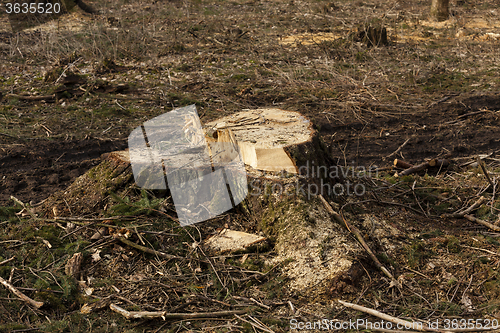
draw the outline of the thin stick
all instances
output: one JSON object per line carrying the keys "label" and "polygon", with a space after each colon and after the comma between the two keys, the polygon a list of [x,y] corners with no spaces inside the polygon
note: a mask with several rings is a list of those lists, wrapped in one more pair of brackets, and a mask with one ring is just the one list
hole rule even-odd
{"label": "thin stick", "polygon": [[[355,304],[347,302],[340,300],[338,300],[339,303],[346,307],[359,311],[369,314],[382,319],[402,326],[403,327],[408,327],[409,324],[413,324],[411,322],[394,317],[383,313],[376,310]],[[422,331],[425,329],[421,328],[423,329],[417,329],[418,331]],[[439,331],[437,330],[431,330],[434,331]]]}
{"label": "thin stick", "polygon": [[450,214],[444,214],[441,216],[446,217],[463,217],[468,214],[475,209],[481,205],[486,199],[485,197],[481,196],[475,203],[468,208],[462,211],[459,210],[454,213]]}
{"label": "thin stick", "polygon": [[143,252],[144,252],[168,259],[186,259],[183,257],[177,256],[157,251],[135,243],[123,237],[118,237],[117,239],[121,242],[127,245],[137,249]]}
{"label": "thin stick", "polygon": [[401,285],[387,269],[383,266],[375,255],[371,250],[365,241],[360,231],[356,227],[352,225],[346,220],[342,218],[339,214],[334,211],[330,205],[324,198],[322,195],[318,195],[318,196],[326,208],[328,212],[332,215],[337,222],[341,224],[344,223],[349,231],[353,233],[361,244],[365,250],[369,255],[375,264],[377,268],[381,270],[385,275],[391,279],[391,286],[396,286],[400,289]]}
{"label": "thin stick", "polygon": [[395,155],[399,153],[406,145],[410,140],[412,138],[408,138],[404,143],[397,148],[397,150],[390,154],[385,157],[384,159],[386,159],[390,158]]}
{"label": "thin stick", "polygon": [[15,257],[11,257],[11,258],[5,260],[1,262],[0,261],[0,266],[5,264],[15,259]]}
{"label": "thin stick", "polygon": [[[453,329],[435,328],[431,327],[423,321],[408,321],[395,317],[385,314],[376,310],[340,300],[337,301],[346,307],[369,314],[374,316],[401,326],[406,328],[406,327],[422,332],[422,331],[427,332],[468,332],[489,331],[493,331],[497,332],[497,327],[485,328],[475,328]],[[410,327],[407,326],[410,325]]]}
{"label": "thin stick", "polygon": [[87,222],[100,221],[113,220],[120,219],[124,219],[131,218],[128,216],[118,216],[99,218],[90,218],[70,217],[61,217],[57,216],[52,220],[76,221],[82,221]]}
{"label": "thin stick", "polygon": [[39,302],[32,299],[27,296],[21,292],[8,282],[1,277],[0,278],[0,283],[4,285],[7,288],[14,294],[21,299],[26,302],[37,308],[41,308],[44,304],[43,302]]}
{"label": "thin stick", "polygon": [[0,135],[11,138],[25,140],[20,138],[21,137],[16,137],[5,133],[1,133],[0,131]]}
{"label": "thin stick", "polygon": [[15,98],[21,100],[37,101],[42,100],[51,100],[56,98],[55,94],[51,95],[37,96],[30,96],[14,94],[8,94],[4,97],[11,98]]}
{"label": "thin stick", "polygon": [[483,251],[492,255],[494,255],[499,256],[500,254],[489,250],[476,247],[467,246],[465,245],[460,245],[463,247],[472,249],[476,250]]}
{"label": "thin stick", "polygon": [[110,309],[122,315],[128,319],[153,318],[161,318],[165,320],[182,319],[205,318],[213,318],[244,314],[254,309],[253,307],[241,310],[222,311],[216,312],[185,313],[169,313],[165,311],[150,312],[146,311],[128,311],[114,304],[110,304]]}
{"label": "thin stick", "polygon": [[477,223],[485,226],[492,230],[499,232],[500,232],[500,227],[492,224],[488,222],[474,217],[475,216],[468,215],[464,215],[464,217],[470,221],[475,222]]}
{"label": "thin stick", "polygon": [[485,167],[484,164],[478,156],[477,161],[477,162],[481,168],[483,172],[483,173],[488,181],[491,187],[494,188],[494,185],[489,176],[488,172]]}
{"label": "thin stick", "polygon": [[403,176],[411,174],[417,172],[427,169],[430,165],[429,166],[429,162],[425,162],[420,164],[404,170],[401,172],[396,174],[396,176]]}
{"label": "thin stick", "polygon": [[267,327],[263,326],[264,325],[260,323],[250,316],[249,316],[252,320],[253,322],[247,320],[237,315],[235,315],[235,317],[249,324],[253,327],[255,327],[266,332],[271,333],[275,333]]}

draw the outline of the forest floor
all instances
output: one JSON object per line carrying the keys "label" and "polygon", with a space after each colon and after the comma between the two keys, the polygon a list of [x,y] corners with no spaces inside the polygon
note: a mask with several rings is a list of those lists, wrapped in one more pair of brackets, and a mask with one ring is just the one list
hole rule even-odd
{"label": "forest floor", "polygon": [[[346,1],[246,0],[157,2],[112,0],[102,4],[91,2],[101,13],[92,17],[77,10],[52,21],[13,33],[7,14],[0,17],[0,243],[0,275],[31,297],[49,304],[39,309],[30,307],[0,286],[0,331],[38,330],[44,332],[274,331],[290,331],[292,318],[302,322],[322,320],[377,319],[341,306],[336,300],[341,298],[397,317],[417,321],[438,320],[442,324],[474,319],[474,325],[500,319],[499,228],[500,201],[498,195],[500,136],[500,13],[494,1],[452,0],[450,19],[439,24],[428,19],[428,1]],[[396,289],[368,259],[362,263],[364,271],[328,293],[308,297],[308,292],[288,291],[280,267],[268,266],[274,251],[223,258],[202,256],[193,244],[202,240],[211,228],[243,219],[238,209],[205,225],[183,229],[161,214],[160,205],[167,199],[139,191],[117,201],[113,211],[96,211],[93,217],[134,216],[134,220],[123,219],[126,227],[151,224],[144,237],[156,250],[184,257],[178,264],[110,241],[89,239],[101,226],[95,224],[66,236],[66,230],[26,212],[100,163],[102,154],[126,148],[129,132],[147,120],[181,106],[196,104],[202,123],[246,109],[273,107],[300,112],[311,120],[338,166],[378,170],[363,196],[350,196],[345,210],[350,218],[370,214],[399,230],[401,246],[391,252],[383,247],[367,226],[359,225],[379,258],[403,285]],[[209,312],[238,309],[243,304],[257,306],[249,313],[212,319],[152,319],[128,320],[106,308],[83,316],[78,310],[95,296],[101,299],[111,295],[125,307],[138,310],[178,312]],[[415,164],[446,155],[452,165],[398,178],[391,167],[395,157]],[[75,252],[83,252],[86,272],[94,278],[78,291],[77,284],[64,273],[64,263]],[[486,199],[470,214],[493,225],[489,228],[461,217],[443,217],[474,204],[482,195]],[[371,28],[387,30],[387,43],[368,39],[362,35]],[[477,161],[478,156],[489,174],[491,185]],[[249,277],[257,271],[265,274],[257,279]],[[95,291],[86,295],[84,290],[92,285]],[[241,230],[256,230],[243,223]]]}

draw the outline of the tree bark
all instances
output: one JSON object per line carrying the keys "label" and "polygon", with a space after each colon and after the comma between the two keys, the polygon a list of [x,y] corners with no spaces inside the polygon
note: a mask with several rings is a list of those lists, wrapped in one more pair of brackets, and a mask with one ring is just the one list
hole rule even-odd
{"label": "tree bark", "polygon": [[449,0],[432,0],[430,12],[431,16],[431,18],[437,21],[443,21],[448,19],[449,15]]}

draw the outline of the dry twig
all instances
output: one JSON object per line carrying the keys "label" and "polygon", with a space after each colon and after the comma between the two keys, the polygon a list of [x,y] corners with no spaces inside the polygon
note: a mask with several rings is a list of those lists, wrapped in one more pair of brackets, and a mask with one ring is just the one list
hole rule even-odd
{"label": "dry twig", "polygon": [[396,176],[403,176],[418,172],[426,169],[429,167],[445,167],[449,165],[449,161],[446,159],[432,159],[430,160],[422,163],[411,167],[406,169],[401,172],[396,174]]}
{"label": "dry twig", "polygon": [[8,98],[13,98],[21,100],[35,101],[48,100],[53,100],[56,98],[55,94],[50,95],[36,96],[30,96],[14,94],[8,94],[4,96]]}
{"label": "dry twig", "polygon": [[499,232],[500,232],[500,227],[488,222],[474,217],[475,216],[468,215],[464,215],[464,217],[468,220],[472,222],[475,222],[482,225],[487,227],[492,230]]}
{"label": "dry twig", "polygon": [[385,275],[391,279],[391,286],[395,286],[399,288],[402,286],[387,269],[383,266],[375,255],[371,250],[365,241],[360,231],[354,226],[349,223],[333,210],[329,203],[326,201],[322,195],[318,195],[318,196],[324,205],[327,210],[334,218],[338,223],[344,223],[349,231],[353,233],[375,264],[377,268],[381,270]]}
{"label": "dry twig", "polygon": [[249,312],[254,309],[253,307],[240,310],[221,311],[215,312],[186,313],[169,313],[165,311],[147,312],[149,311],[128,311],[114,304],[110,304],[110,309],[122,315],[128,319],[155,318],[161,318],[164,320],[182,319],[205,318],[215,318],[235,315],[242,314]]}
{"label": "dry twig", "polygon": [[403,149],[410,140],[412,138],[408,138],[404,143],[397,148],[397,150],[390,154],[385,157],[384,160],[387,159],[391,158],[391,157],[396,155],[397,154]]}
{"label": "dry twig", "polygon": [[450,214],[443,214],[443,217],[455,217],[459,218],[463,217],[468,214],[472,211],[479,207],[486,199],[485,197],[481,196],[475,203],[468,208],[464,210],[463,211],[459,210],[454,213]]}
{"label": "dry twig", "polygon": [[483,161],[478,157],[477,160],[477,162],[481,168],[482,171],[490,185],[493,189],[495,187],[487,171]]}
{"label": "dry twig", "polygon": [[137,249],[143,252],[159,256],[160,257],[168,259],[185,259],[185,258],[157,251],[135,243],[123,237],[118,237],[117,239],[122,243]]}
{"label": "dry twig", "polygon": [[43,302],[39,302],[32,299],[27,296],[21,292],[12,285],[7,281],[0,277],[0,283],[4,285],[7,288],[14,294],[22,300],[28,303],[37,308],[43,307],[44,303]]}
{"label": "dry twig", "polygon": [[9,262],[14,260],[15,258],[16,257],[12,257],[10,258],[5,260],[1,262],[0,261],[0,266],[5,264]]}
{"label": "dry twig", "polygon": [[395,317],[386,314],[373,309],[340,300],[337,301],[346,307],[369,314],[400,326],[403,328],[410,328],[422,332],[438,332],[442,333],[451,332],[465,332],[492,331],[497,332],[497,327],[485,328],[460,328],[456,329],[454,328],[450,329],[438,328],[431,327],[423,321],[408,321]]}

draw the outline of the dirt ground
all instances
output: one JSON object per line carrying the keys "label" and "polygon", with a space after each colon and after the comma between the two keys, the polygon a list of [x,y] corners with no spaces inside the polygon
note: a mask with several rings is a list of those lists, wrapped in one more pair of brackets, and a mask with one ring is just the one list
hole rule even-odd
{"label": "dirt ground", "polygon": [[[7,206],[12,194],[24,202],[38,203],[57,190],[66,188],[74,179],[99,163],[101,154],[111,151],[124,149],[126,145],[123,140],[110,141],[110,140],[103,141],[92,139],[73,141],[52,142],[47,140],[34,139],[24,144],[9,145],[2,147],[1,167],[4,178],[1,185],[3,189],[0,199],[0,205]],[[27,149],[27,147],[36,147],[36,149]]]}
{"label": "dirt ground", "polygon": [[[101,154],[126,148],[129,133],[145,121],[180,106],[196,103],[202,123],[245,109],[273,107],[297,111],[310,118],[339,166],[389,168],[395,157],[416,164],[446,153],[454,162],[450,169],[395,180],[393,170],[379,172],[380,182],[371,188],[371,193],[351,206],[350,214],[371,213],[406,234],[404,244],[383,262],[419,288],[396,294],[371,266],[370,274],[341,284],[346,289],[332,285],[331,293],[313,302],[302,295],[288,295],[280,289],[279,274],[246,294],[248,299],[255,297],[269,301],[275,323],[267,317],[263,327],[251,321],[236,327],[213,324],[213,331],[260,330],[288,331],[291,317],[288,301],[300,303],[302,320],[327,317],[345,319],[360,313],[341,311],[330,299],[345,297],[352,301],[366,300],[364,304],[404,318],[499,318],[498,234],[465,219],[442,219],[438,216],[469,206],[481,195],[488,195],[488,205],[481,208],[478,217],[495,221],[500,210],[495,187],[486,191],[481,169],[462,165],[482,154],[496,185],[500,166],[495,154],[500,148],[500,13],[495,1],[452,1],[450,19],[438,24],[428,18],[428,1],[382,1],[378,0],[300,1],[293,0],[261,1],[143,1],[113,0],[103,4],[91,2],[101,13],[93,17],[76,10],[55,20],[18,32],[12,32],[7,15],[0,16],[0,206],[6,221],[13,217],[11,196],[31,205],[38,204],[101,162]],[[0,323],[17,322],[30,329],[29,321],[44,322],[41,311],[29,320],[3,304],[6,313]],[[361,33],[371,27],[387,29],[388,44],[371,45]],[[62,318],[79,307],[81,300],[72,299],[49,314],[70,331]],[[172,301],[176,291],[166,288],[167,300],[155,300],[150,309],[170,305],[180,309],[187,292]],[[143,308],[140,295],[152,300],[150,285],[129,292],[130,305]],[[91,321],[101,328],[119,319],[91,317]],[[188,330],[182,320],[165,326],[165,330]],[[367,202],[376,198],[399,203],[393,207]],[[139,258],[116,244],[113,250],[131,258]],[[249,271],[267,268],[258,258]],[[132,332],[147,321],[125,324]],[[150,332],[163,331],[163,323],[155,322]],[[6,231],[5,243],[15,238],[14,230]],[[122,289],[126,286],[107,281],[101,283]],[[432,301],[436,293],[445,294],[444,300]],[[45,323],[41,330],[49,332],[55,328]],[[164,230],[179,232],[173,225],[167,225]],[[94,265],[92,270],[104,270],[106,266]],[[156,201],[146,194],[148,205]],[[217,294],[218,305],[226,299]],[[0,252],[0,263],[8,254]],[[129,269],[133,263],[121,260]],[[0,275],[9,278],[6,268]],[[390,155],[407,142],[397,154]],[[204,330],[195,324],[195,332]]]}

